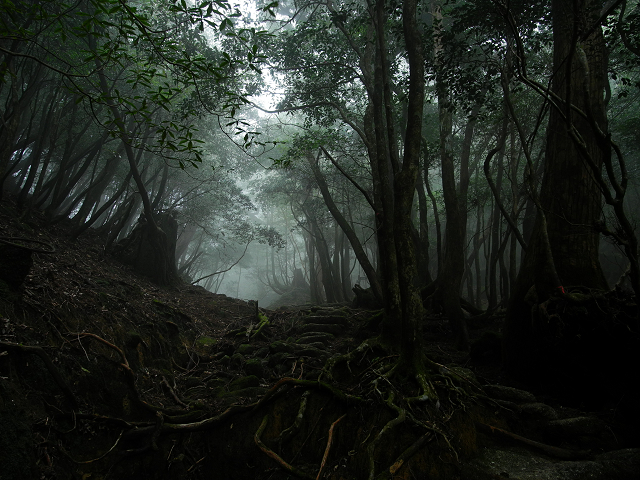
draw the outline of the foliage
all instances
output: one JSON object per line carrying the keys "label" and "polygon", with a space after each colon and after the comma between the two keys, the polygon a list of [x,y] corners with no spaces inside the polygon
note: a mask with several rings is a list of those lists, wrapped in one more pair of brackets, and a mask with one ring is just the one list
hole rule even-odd
{"label": "foliage", "polygon": [[[140,126],[138,136],[133,139],[135,145],[151,149],[154,153],[176,159],[182,168],[187,163],[194,165],[202,161],[202,143],[192,120],[207,112],[233,117],[241,105],[245,104],[240,79],[250,72],[259,72],[259,66],[265,59],[257,44],[266,32],[242,25],[239,19],[241,12],[225,0],[206,1],[191,5],[184,0],[139,1],[131,2],[116,0],[86,0],[70,3],[49,0],[44,2],[21,1],[13,3],[3,2],[3,21],[0,27],[0,51],[6,55],[0,76],[6,83],[12,74],[9,62],[11,58],[28,59],[45,67],[61,77],[66,88],[93,113],[98,122],[116,134],[114,121],[103,107],[116,104],[122,109],[126,124],[129,119]],[[152,147],[146,145],[140,135],[146,130],[154,131],[155,141]],[[98,72],[104,73],[111,83],[107,93],[99,86]],[[227,50],[219,48],[220,43],[234,47]],[[264,9],[270,12],[274,3]]]}

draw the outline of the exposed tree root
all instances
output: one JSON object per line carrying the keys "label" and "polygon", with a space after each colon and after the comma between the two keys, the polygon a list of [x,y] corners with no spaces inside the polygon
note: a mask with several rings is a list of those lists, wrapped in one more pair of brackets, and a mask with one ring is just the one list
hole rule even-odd
{"label": "exposed tree root", "polygon": [[217,426],[226,420],[233,416],[241,413],[254,412],[273,398],[279,391],[281,387],[289,385],[298,386],[302,386],[306,388],[314,388],[329,392],[336,398],[347,403],[362,402],[362,399],[344,393],[330,385],[315,381],[304,380],[289,378],[283,378],[276,383],[258,402],[246,405],[233,405],[220,414],[197,422],[187,423],[171,423],[165,422],[158,428],[155,426],[149,426],[137,429],[127,432],[126,438],[135,438],[156,432],[160,435],[208,430]]}
{"label": "exposed tree root", "polygon": [[257,446],[266,454],[273,459],[283,468],[294,475],[307,480],[314,480],[314,477],[300,470],[284,461],[280,456],[266,446],[261,440],[261,436],[268,422],[269,417],[267,414],[263,419],[261,424],[254,436],[254,440]]}
{"label": "exposed tree root", "polygon": [[56,383],[60,388],[69,402],[71,403],[74,409],[78,409],[78,403],[73,393],[66,383],[48,355],[41,347],[35,346],[20,345],[8,342],[0,341],[0,346],[5,348],[8,350],[19,351],[19,352],[32,354],[38,356],[43,362]]}
{"label": "exposed tree root", "polygon": [[120,348],[97,335],[92,333],[85,332],[81,333],[69,333],[68,335],[72,336],[79,341],[82,338],[91,338],[116,351],[119,355],[121,359],[120,365],[124,371],[127,382],[134,393],[137,404],[141,407],[155,414],[158,411],[174,415],[177,414],[184,413],[184,410],[169,409],[162,407],[150,404],[142,399],[136,385],[136,381],[135,374],[131,368],[125,354]]}
{"label": "exposed tree root", "polygon": [[316,480],[320,480],[322,472],[326,464],[331,447],[333,438],[333,434],[335,426],[347,415],[343,413],[343,415],[333,422],[330,427],[328,437],[327,444],[320,467],[317,475]]}
{"label": "exposed tree root", "polygon": [[319,378],[326,377],[328,381],[333,381],[333,372],[336,366],[341,363],[346,362],[349,369],[349,362],[355,361],[358,358],[363,358],[368,351],[376,347],[381,347],[381,342],[378,337],[374,338],[368,339],[361,343],[357,348],[346,354],[332,357],[327,360]]}
{"label": "exposed tree root", "polygon": [[393,429],[395,427],[403,423],[406,418],[406,411],[393,403],[394,397],[393,391],[391,392],[386,402],[388,406],[398,413],[397,417],[389,421],[380,431],[371,443],[368,445],[367,450],[369,458],[369,480],[373,480],[375,477],[375,450],[383,436]]}
{"label": "exposed tree root", "polygon": [[393,477],[398,470],[403,466],[405,462],[415,454],[426,443],[433,438],[433,432],[427,432],[416,440],[410,447],[403,451],[393,464],[389,467],[388,472],[386,471],[379,474],[376,478],[378,480],[385,480]]}
{"label": "exposed tree root", "polygon": [[535,441],[529,439],[505,430],[489,425],[480,422],[476,422],[476,426],[480,432],[490,435],[498,435],[508,439],[513,440],[519,443],[536,449],[552,457],[568,460],[574,460],[583,459],[589,457],[590,452],[581,450],[574,451],[545,444]]}
{"label": "exposed tree root", "polygon": [[307,404],[307,400],[311,390],[306,390],[302,395],[298,412],[294,421],[292,425],[286,429],[282,431],[276,440],[280,445],[285,442],[294,435],[295,435],[300,428],[306,410]]}

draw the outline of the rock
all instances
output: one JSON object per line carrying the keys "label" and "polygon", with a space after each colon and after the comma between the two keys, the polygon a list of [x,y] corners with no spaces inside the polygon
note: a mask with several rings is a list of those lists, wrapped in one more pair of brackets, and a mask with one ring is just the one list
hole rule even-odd
{"label": "rock", "polygon": [[595,460],[602,465],[605,471],[609,474],[611,479],[620,480],[637,480],[640,469],[640,448],[631,448],[607,452],[596,456]]}
{"label": "rock", "polygon": [[266,358],[269,353],[269,348],[267,347],[261,347],[254,352],[254,356],[260,358]]}
{"label": "rock", "polygon": [[605,429],[606,424],[600,419],[592,417],[586,417],[578,417],[556,420],[549,422],[545,429],[548,434],[555,438],[564,439],[587,435],[597,435]]}
{"label": "rock", "polygon": [[255,345],[246,344],[242,344],[238,347],[237,352],[243,355],[249,355],[254,352],[257,348]]}
{"label": "rock", "polygon": [[311,315],[303,319],[303,324],[334,324],[343,326],[347,326],[347,318],[342,315],[329,315],[325,316],[319,315]]}
{"label": "rock", "polygon": [[330,333],[334,335],[340,335],[344,330],[344,326],[340,325],[332,324],[314,324],[310,323],[301,326],[300,329],[301,332],[306,333],[312,332],[317,333],[317,332]]}
{"label": "rock", "polygon": [[231,356],[230,362],[232,366],[239,366],[243,364],[245,361],[245,359],[243,355],[239,353],[236,353]]}
{"label": "rock", "polygon": [[278,341],[271,343],[269,346],[269,351],[273,356],[273,354],[282,353],[291,353],[293,352],[293,348],[289,343],[282,341]]}
{"label": "rock", "polygon": [[511,478],[521,480],[615,480],[603,476],[603,469],[601,465],[592,461],[563,461],[559,462],[520,447],[494,447],[484,449],[478,457],[464,464],[461,478],[471,480],[507,479]]}
{"label": "rock", "polygon": [[521,414],[525,419],[546,420],[556,420],[558,416],[557,412],[551,407],[543,403],[537,402],[532,403],[528,403],[520,405],[520,410]]}
{"label": "rock", "polygon": [[255,387],[259,386],[260,382],[259,378],[254,375],[249,375],[247,376],[238,378],[232,381],[229,385],[228,389],[231,391],[243,389],[251,387]]}
{"label": "rock", "polygon": [[326,345],[336,337],[330,333],[322,333],[318,332],[316,333],[312,332],[312,333],[304,335],[300,337],[296,340],[296,343],[301,344],[312,344],[318,342],[320,342]]}
{"label": "rock", "polygon": [[211,390],[216,390],[221,388],[225,386],[227,382],[226,380],[218,378],[214,378],[207,381],[206,384],[207,387],[213,389]]}
{"label": "rock", "polygon": [[267,362],[268,366],[273,368],[277,365],[293,360],[291,354],[286,352],[278,352],[268,357]]}
{"label": "rock", "polygon": [[244,369],[247,374],[259,377],[262,377],[264,374],[264,368],[260,359],[248,359],[244,365]]}
{"label": "rock", "polygon": [[608,452],[594,457],[593,460],[569,461],[559,461],[522,447],[489,447],[482,450],[477,457],[463,463],[461,479],[470,480],[508,479],[531,480],[637,480],[640,469],[640,449],[636,448]]}
{"label": "rock", "polygon": [[536,399],[534,395],[529,392],[511,387],[499,385],[485,385],[483,388],[490,397],[497,399],[510,401],[516,403],[535,403]]}
{"label": "rock", "polygon": [[327,352],[310,346],[304,345],[295,350],[296,355],[303,357],[320,358],[327,356]]}
{"label": "rock", "polygon": [[467,368],[454,364],[450,364],[445,367],[455,374],[461,376],[465,380],[470,382],[475,385],[480,385],[473,371]]}

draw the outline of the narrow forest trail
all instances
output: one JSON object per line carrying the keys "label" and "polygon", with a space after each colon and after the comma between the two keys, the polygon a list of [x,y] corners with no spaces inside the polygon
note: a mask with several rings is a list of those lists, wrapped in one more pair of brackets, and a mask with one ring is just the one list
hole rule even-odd
{"label": "narrow forest trail", "polygon": [[[247,479],[323,478],[340,479],[390,478],[399,479],[585,479],[636,479],[640,463],[637,433],[627,431],[614,409],[592,411],[579,405],[568,407],[544,392],[528,392],[504,378],[492,348],[481,350],[475,361],[453,348],[445,318],[429,317],[423,326],[428,356],[440,366],[431,379],[439,398],[417,397],[419,389],[412,381],[386,375],[397,357],[376,341],[379,312],[352,308],[348,305],[306,305],[256,311],[256,305],[190,286],[159,288],[101,252],[102,239],[89,235],[70,241],[63,225],[48,228],[36,213],[25,223],[5,204],[0,212],[0,237],[27,237],[53,245],[55,253],[33,255],[33,265],[22,286],[15,290],[3,282],[0,305],[0,478],[18,479],[185,479],[214,478]],[[470,330],[474,338],[499,328],[499,317]]]}

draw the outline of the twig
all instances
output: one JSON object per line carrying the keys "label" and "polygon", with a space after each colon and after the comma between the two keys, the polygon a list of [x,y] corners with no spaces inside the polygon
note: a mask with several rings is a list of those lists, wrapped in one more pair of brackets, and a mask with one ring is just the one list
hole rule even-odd
{"label": "twig", "polygon": [[165,377],[163,375],[162,378],[162,384],[164,384],[167,388],[172,397],[177,404],[185,408],[188,408],[188,405],[187,405],[179,398],[174,390],[169,384]]}
{"label": "twig", "polygon": [[260,438],[268,422],[268,414],[263,419],[261,424],[254,436],[254,440],[257,446],[268,456],[273,459],[281,465],[284,469],[293,474],[299,477],[304,479],[313,480],[313,477],[302,471],[285,462],[282,458],[270,449],[264,445]]}
{"label": "twig", "polygon": [[413,456],[426,442],[432,438],[433,434],[432,432],[428,432],[416,440],[409,448],[408,448],[403,452],[400,455],[393,464],[389,467],[389,473],[393,476],[411,456]]}
{"label": "twig", "polygon": [[325,466],[332,443],[334,427],[347,415],[343,414],[342,416],[338,418],[335,422],[333,422],[329,430],[327,445],[324,453],[320,468],[317,475],[316,480],[320,480],[322,472]]}
{"label": "twig", "polygon": [[91,460],[85,461],[77,461],[73,459],[73,458],[69,456],[74,463],[79,464],[88,464],[100,460],[105,457],[111,452],[113,451],[118,444],[123,435],[124,431],[122,429],[116,441],[113,445],[109,450],[99,457]]}
{"label": "twig", "polygon": [[122,359],[122,366],[129,370],[131,370],[127,359],[124,353],[120,348],[97,335],[92,333],[83,332],[81,333],[74,333],[68,334],[75,336],[79,341],[81,338],[88,337],[93,338],[99,342],[117,351]]}

